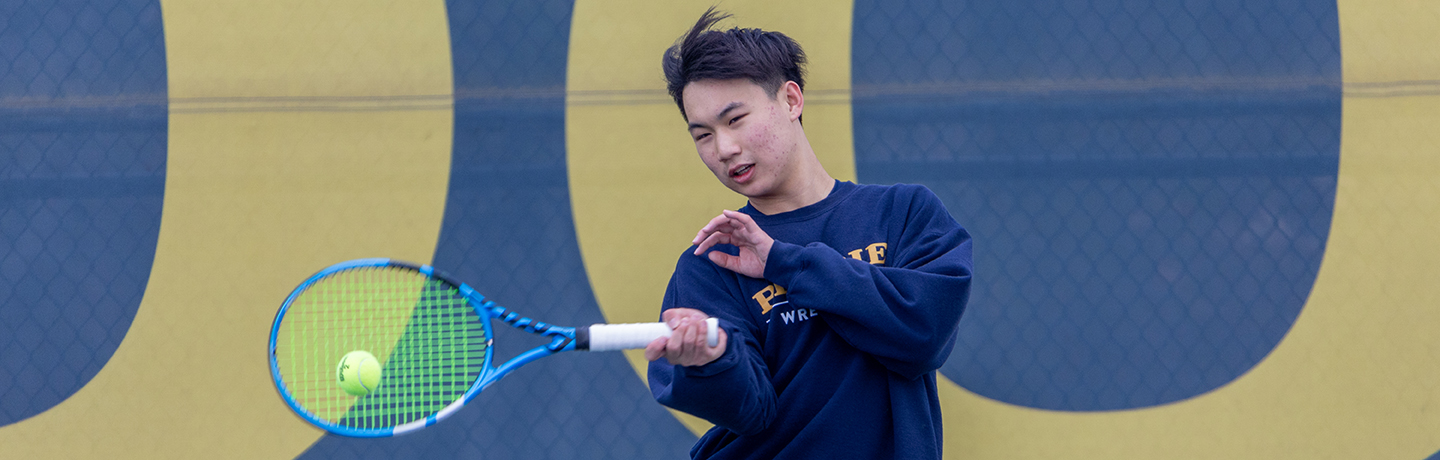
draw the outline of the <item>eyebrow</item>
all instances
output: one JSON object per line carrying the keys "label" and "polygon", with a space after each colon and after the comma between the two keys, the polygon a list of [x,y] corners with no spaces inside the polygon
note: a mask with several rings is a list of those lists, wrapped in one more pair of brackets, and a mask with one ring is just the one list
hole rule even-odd
{"label": "eyebrow", "polygon": [[[728,104],[716,115],[715,119],[723,119],[726,115],[728,113],[735,109],[745,106],[743,102],[736,101]],[[703,128],[706,126],[699,123],[692,122],[687,129]]]}

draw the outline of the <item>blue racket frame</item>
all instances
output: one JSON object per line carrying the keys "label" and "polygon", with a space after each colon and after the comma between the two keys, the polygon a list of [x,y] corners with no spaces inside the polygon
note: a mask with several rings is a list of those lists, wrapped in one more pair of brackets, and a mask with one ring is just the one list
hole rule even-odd
{"label": "blue racket frame", "polygon": [[[452,415],[486,388],[517,368],[541,358],[576,349],[576,328],[552,325],[521,316],[488,300],[469,286],[428,265],[418,265],[386,258],[367,258],[347,261],[331,265],[311,276],[294,289],[281,306],[274,320],[269,339],[268,352],[272,379],[280,396],[293,411],[306,421],[331,433],[351,437],[373,438],[399,435],[432,425]],[[487,352],[477,379],[460,398],[439,411],[422,419],[392,427],[373,429],[361,429],[343,426],[323,420],[299,404],[282,381],[276,356],[277,336],[286,312],[302,292],[321,279],[341,271],[368,267],[400,267],[415,270],[429,277],[447,282],[458,287],[460,293],[475,310],[485,330]],[[494,345],[491,319],[497,319],[519,330],[551,338],[549,343],[531,349],[497,366],[492,368],[493,352],[488,351]]]}

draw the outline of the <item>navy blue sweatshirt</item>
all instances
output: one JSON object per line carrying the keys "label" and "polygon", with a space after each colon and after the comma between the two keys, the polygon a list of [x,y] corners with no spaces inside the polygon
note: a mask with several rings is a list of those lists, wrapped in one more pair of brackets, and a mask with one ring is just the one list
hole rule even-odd
{"label": "navy blue sweatshirt", "polygon": [[[694,246],[681,256],[664,297],[662,309],[681,307],[697,309],[718,318],[729,337],[727,348],[718,360],[696,367],[672,366],[662,359],[649,364],[651,392],[660,403],[715,423],[690,452],[693,458],[916,459],[940,458],[943,437],[935,371],[947,358],[955,342],[958,322],[969,297],[972,261],[970,237],[929,190],[919,185],[871,186],[837,181],[827,199],[794,211],[766,216],[748,206],[743,208],[775,242],[769,254],[763,280],[736,274],[693,254]],[[713,249],[738,254],[734,246],[718,245]]]}

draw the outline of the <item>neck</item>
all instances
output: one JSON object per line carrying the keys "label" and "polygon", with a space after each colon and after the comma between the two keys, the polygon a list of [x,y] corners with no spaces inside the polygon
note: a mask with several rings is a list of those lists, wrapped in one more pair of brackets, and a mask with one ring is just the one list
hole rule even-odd
{"label": "neck", "polygon": [[803,149],[799,156],[802,160],[783,192],[772,196],[749,197],[749,204],[762,214],[771,215],[792,211],[820,202],[829,195],[834,186],[835,180],[824,168],[815,155],[808,142],[801,142],[800,145]]}

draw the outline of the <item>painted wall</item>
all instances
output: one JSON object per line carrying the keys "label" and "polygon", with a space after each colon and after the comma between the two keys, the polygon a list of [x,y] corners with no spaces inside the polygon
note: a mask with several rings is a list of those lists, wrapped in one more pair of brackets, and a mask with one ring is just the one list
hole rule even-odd
{"label": "painted wall", "polygon": [[[683,458],[705,422],[666,410],[649,399],[640,354],[562,355],[526,366],[441,425],[394,439],[360,440],[324,436],[289,413],[272,388],[262,348],[276,309],[295,284],[323,266],[350,258],[384,256],[435,264],[515,310],[556,324],[653,321],[668,273],[694,231],[720,209],[744,205],[701,167],[658,71],[659,56],[709,4],[689,1],[350,1],[17,0],[0,3],[0,273],[0,458]],[[1440,6],[1426,1],[1020,1],[725,2],[732,25],[780,30],[802,42],[810,58],[806,131],[833,176],[865,183],[925,183],[975,236],[976,284],[955,351],[940,372],[948,458],[1425,458],[1440,450],[1439,380],[1440,314],[1432,278],[1440,272],[1440,154]]]}

